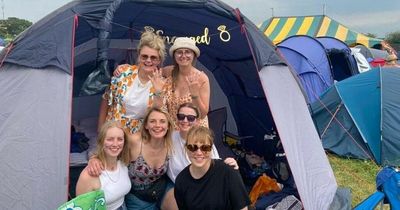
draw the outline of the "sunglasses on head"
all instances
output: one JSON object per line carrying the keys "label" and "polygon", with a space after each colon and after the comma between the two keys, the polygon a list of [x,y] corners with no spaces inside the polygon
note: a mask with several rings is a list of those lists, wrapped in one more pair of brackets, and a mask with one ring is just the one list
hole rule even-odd
{"label": "sunglasses on head", "polygon": [[212,146],[210,145],[205,145],[207,144],[199,146],[195,144],[188,144],[187,146],[186,144],[186,148],[190,151],[192,152],[196,152],[199,148],[202,152],[210,152],[212,150]]}
{"label": "sunglasses on head", "polygon": [[179,121],[183,121],[186,117],[189,122],[193,122],[195,121],[197,117],[195,115],[191,115],[179,114],[178,112],[177,117],[177,118]]}

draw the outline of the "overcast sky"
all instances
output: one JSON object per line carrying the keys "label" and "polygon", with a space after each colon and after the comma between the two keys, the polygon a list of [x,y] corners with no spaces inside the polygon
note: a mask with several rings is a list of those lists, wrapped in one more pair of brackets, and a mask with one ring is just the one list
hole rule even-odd
{"label": "overcast sky", "polygon": [[[324,13],[324,4],[325,6],[325,14],[338,21],[344,25],[358,32],[365,33],[372,33],[382,38],[387,34],[391,32],[400,31],[400,0],[384,0],[380,1],[372,0],[334,0],[330,1],[324,0],[222,0],[233,8],[239,8],[243,14],[256,24],[261,23],[271,17],[273,12],[273,16],[289,16],[312,15],[320,15]],[[1,18],[15,17],[29,20],[35,22],[42,18],[54,10],[71,1],[69,0],[1,0],[2,4]]]}

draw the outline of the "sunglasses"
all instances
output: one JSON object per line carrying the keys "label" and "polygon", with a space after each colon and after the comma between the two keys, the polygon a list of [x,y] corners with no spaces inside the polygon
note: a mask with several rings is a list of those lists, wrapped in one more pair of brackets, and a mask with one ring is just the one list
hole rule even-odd
{"label": "sunglasses", "polygon": [[195,144],[188,144],[187,146],[186,144],[186,148],[190,151],[192,152],[196,152],[199,148],[202,152],[210,152],[212,150],[212,146],[210,145],[205,145],[207,144],[199,146]]}
{"label": "sunglasses", "polygon": [[193,51],[189,50],[176,50],[175,53],[176,56],[181,57],[184,55],[187,57],[191,57],[194,53]]}
{"label": "sunglasses", "polygon": [[197,116],[193,115],[189,115],[181,114],[178,113],[177,115],[177,119],[180,121],[182,121],[186,118],[189,122],[194,122],[196,120]]}
{"label": "sunglasses", "polygon": [[148,55],[142,54],[141,56],[140,54],[140,59],[143,61],[147,61],[149,58],[151,62],[158,62],[159,60],[159,58],[158,57],[153,55],[154,56],[150,56]]}

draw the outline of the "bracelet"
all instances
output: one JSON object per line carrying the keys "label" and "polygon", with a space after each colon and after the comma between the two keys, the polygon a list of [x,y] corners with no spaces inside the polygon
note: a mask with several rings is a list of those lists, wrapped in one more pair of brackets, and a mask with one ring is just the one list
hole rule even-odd
{"label": "bracelet", "polygon": [[155,91],[153,94],[153,96],[160,97],[162,96],[163,92],[164,91]]}
{"label": "bracelet", "polygon": [[193,100],[198,98],[198,96],[191,95],[191,99],[193,99]]}

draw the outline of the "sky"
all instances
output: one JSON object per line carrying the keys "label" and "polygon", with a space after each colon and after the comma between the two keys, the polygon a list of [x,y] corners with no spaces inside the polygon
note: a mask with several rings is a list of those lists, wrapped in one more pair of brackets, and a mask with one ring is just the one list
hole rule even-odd
{"label": "sky", "polygon": [[[325,14],[353,30],[363,33],[371,33],[376,35],[380,38],[384,38],[388,34],[392,32],[400,31],[400,0],[384,0],[380,1],[372,0],[333,0],[329,1],[325,0],[222,0],[233,8],[239,8],[243,14],[257,25],[273,16],[292,16],[315,15]],[[15,17],[28,20],[34,23],[53,11],[72,0],[1,0],[1,18]]]}

